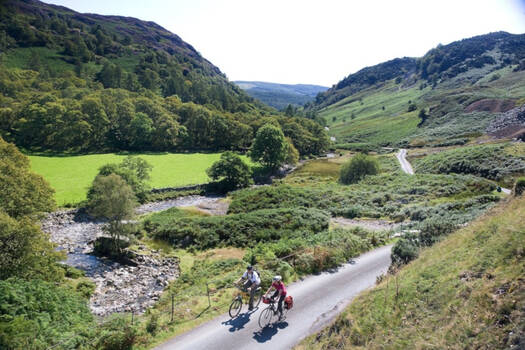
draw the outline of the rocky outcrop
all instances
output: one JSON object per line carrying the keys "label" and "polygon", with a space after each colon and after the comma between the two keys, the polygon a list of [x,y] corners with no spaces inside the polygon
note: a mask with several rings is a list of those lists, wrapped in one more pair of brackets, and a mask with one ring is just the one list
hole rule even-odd
{"label": "rocky outcrop", "polygon": [[502,114],[490,123],[487,129],[487,133],[493,136],[498,137],[519,137],[520,132],[525,128],[525,105],[512,109]]}

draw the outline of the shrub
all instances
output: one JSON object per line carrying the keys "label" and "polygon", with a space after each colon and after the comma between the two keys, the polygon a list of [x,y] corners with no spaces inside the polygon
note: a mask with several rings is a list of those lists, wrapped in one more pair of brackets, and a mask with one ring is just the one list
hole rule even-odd
{"label": "shrub", "polygon": [[96,346],[97,349],[106,350],[129,350],[133,348],[136,336],[136,330],[124,316],[119,315],[115,315],[102,325],[99,337]]}
{"label": "shrub", "polygon": [[367,175],[374,175],[379,173],[379,166],[377,160],[369,156],[359,153],[352,157],[349,162],[348,162],[341,167],[340,176],[340,181],[344,184],[348,184],[355,183],[362,179]]}
{"label": "shrub", "polygon": [[94,282],[88,281],[87,280],[79,283],[76,288],[77,292],[86,298],[89,299],[95,290],[96,286]]}
{"label": "shrub", "polygon": [[156,224],[151,221],[146,228],[156,238],[163,239],[176,246],[184,247],[193,246],[201,249],[212,248],[222,244],[231,245],[241,247],[262,241],[275,241],[282,238],[308,235],[322,231],[328,228],[329,220],[327,213],[316,209],[301,209],[281,208],[279,209],[270,209],[225,216],[205,217],[191,217],[181,218],[176,216],[171,220],[165,217],[161,224]]}
{"label": "shrub", "polygon": [[53,283],[36,280],[27,281],[14,278],[0,281],[0,349],[46,349],[76,334],[88,335],[90,330],[96,325],[85,300],[76,293],[72,293],[70,289],[58,286]]}
{"label": "shrub", "polygon": [[146,331],[151,334],[154,335],[155,335],[158,329],[158,318],[159,318],[158,314],[154,313],[152,313],[146,325]]}
{"label": "shrub", "polygon": [[521,177],[517,179],[514,188],[514,195],[517,196],[518,196],[524,193],[525,189],[525,177]]}
{"label": "shrub", "polygon": [[426,220],[421,224],[419,236],[419,244],[422,246],[430,246],[439,240],[444,236],[454,231],[456,227],[456,225],[448,219],[440,219],[434,218]]}
{"label": "shrub", "polygon": [[392,249],[391,259],[394,264],[405,264],[417,258],[419,253],[417,239],[413,236],[406,235],[406,236],[397,241]]}

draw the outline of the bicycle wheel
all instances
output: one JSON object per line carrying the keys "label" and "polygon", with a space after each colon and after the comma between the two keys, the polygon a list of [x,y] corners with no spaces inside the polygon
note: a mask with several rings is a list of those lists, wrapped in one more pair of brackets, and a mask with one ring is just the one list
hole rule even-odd
{"label": "bicycle wheel", "polygon": [[233,318],[237,316],[240,312],[242,307],[242,300],[238,299],[240,298],[235,298],[232,302],[229,308],[229,314],[231,318]]}
{"label": "bicycle wheel", "polygon": [[257,308],[261,302],[263,293],[262,294],[262,289],[259,289],[256,293],[254,297],[254,307]]}
{"label": "bicycle wheel", "polygon": [[261,328],[265,328],[266,327],[272,323],[272,319],[274,315],[274,310],[270,307],[268,307],[262,311],[259,317],[258,323]]}

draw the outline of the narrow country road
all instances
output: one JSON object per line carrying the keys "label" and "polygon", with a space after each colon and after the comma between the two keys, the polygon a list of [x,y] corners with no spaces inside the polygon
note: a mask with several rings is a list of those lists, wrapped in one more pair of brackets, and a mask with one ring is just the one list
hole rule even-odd
{"label": "narrow country road", "polygon": [[386,272],[390,263],[391,244],[364,254],[354,260],[351,264],[347,264],[334,271],[322,273],[318,275],[310,276],[289,286],[288,293],[294,297],[294,307],[283,322],[276,323],[272,326],[262,329],[258,326],[258,318],[261,311],[266,305],[261,303],[258,309],[248,313],[245,305],[237,318],[231,319],[227,314],[216,318],[155,348],[155,350],[182,349],[190,350],[269,349],[275,350],[284,349],[290,349],[306,336],[318,331],[329,322],[334,319],[357,294],[375,284],[376,277]]}
{"label": "narrow country road", "polygon": [[[405,149],[400,149],[396,156],[400,164],[403,171],[404,172],[410,175],[414,175],[414,172],[412,167],[410,163],[406,160],[407,150]],[[509,196],[512,192],[512,190],[505,188],[501,188],[501,191]]]}
{"label": "narrow country road", "polygon": [[403,171],[408,174],[410,175],[414,175],[414,172],[412,167],[410,163],[406,160],[407,150],[405,149],[400,149],[397,155],[396,155],[399,162]]}

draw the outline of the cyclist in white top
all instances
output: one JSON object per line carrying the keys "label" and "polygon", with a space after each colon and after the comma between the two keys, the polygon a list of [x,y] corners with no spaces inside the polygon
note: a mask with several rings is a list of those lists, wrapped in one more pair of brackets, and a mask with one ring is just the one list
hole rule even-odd
{"label": "cyclist in white top", "polygon": [[243,287],[244,290],[250,292],[249,310],[253,310],[253,302],[255,293],[259,287],[261,282],[259,274],[255,271],[251,265],[246,268],[246,270],[240,279],[236,281],[237,285],[241,280],[244,280]]}

